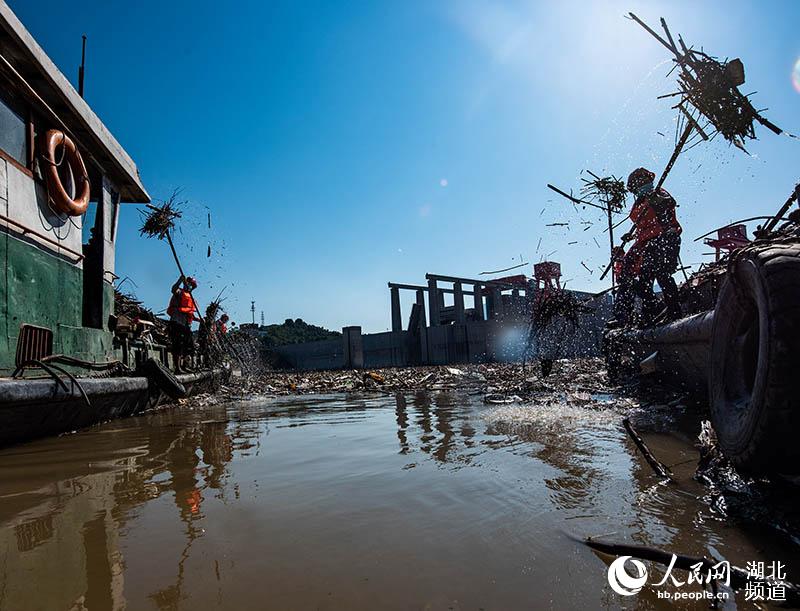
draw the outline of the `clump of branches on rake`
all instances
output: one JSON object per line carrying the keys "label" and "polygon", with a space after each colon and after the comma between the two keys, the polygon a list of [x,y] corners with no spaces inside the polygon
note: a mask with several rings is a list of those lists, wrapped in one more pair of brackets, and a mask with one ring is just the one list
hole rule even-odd
{"label": "clump of branches on rake", "polygon": [[681,95],[681,106],[694,108],[699,114],[706,118],[706,129],[713,127],[711,139],[719,133],[729,142],[743,149],[745,139],[756,139],[754,121],[758,121],[780,132],[781,130],[759,115],[746,96],[739,91],[737,85],[744,84],[744,67],[740,59],[722,62],[699,51],[688,50],[683,61],[679,64],[682,68],[677,78],[679,91],[670,95],[674,96]]}
{"label": "clump of branches on rake", "polygon": [[675,69],[680,70],[677,77],[678,91],[659,97],[664,98],[679,97],[680,101],[673,107],[679,111],[678,129],[683,131],[677,140],[673,154],[656,187],[660,188],[678,156],[690,142],[692,147],[703,141],[711,140],[720,134],[730,143],[744,150],[745,139],[756,139],[754,123],[758,122],[777,134],[784,133],[781,129],[760,114],[764,110],[756,110],[750,101],[749,96],[741,93],[738,88],[745,82],[744,66],[740,59],[722,61],[703,52],[687,46],[679,34],[677,45],[664,19],[660,20],[665,36],[661,36],[633,13],[629,13],[630,18],[640,25],[674,55]]}
{"label": "clump of branches on rake", "polygon": [[[143,221],[140,231],[140,235],[161,240],[166,239],[169,245],[181,277],[185,276],[184,271],[177,254],[171,235],[175,227],[176,220],[182,217],[181,207],[188,202],[178,200],[181,190],[175,190],[167,200],[162,201],[160,205],[147,204],[147,210],[140,210]],[[204,322],[196,301],[194,300],[196,312],[202,326]]]}
{"label": "clump of branches on rake", "polygon": [[582,198],[589,201],[601,203],[604,208],[614,213],[622,212],[625,208],[628,192],[623,180],[614,176],[601,177],[588,170],[587,172],[592,178],[592,180],[582,178],[584,185],[581,189]]}
{"label": "clump of branches on rake", "polygon": [[[610,259],[613,259],[614,247],[614,228],[619,225],[614,225],[614,215],[622,212],[625,208],[628,193],[624,181],[613,175],[601,177],[591,171],[587,170],[592,179],[581,178],[584,184],[580,191],[581,197],[576,199],[571,193],[567,193],[551,184],[547,184],[547,187],[575,204],[592,207],[603,211],[607,218],[610,247]],[[605,272],[601,278],[606,276]]]}
{"label": "clump of branches on rake", "polygon": [[147,210],[139,210],[143,219],[143,223],[139,234],[148,237],[154,237],[160,240],[166,238],[172,244],[170,233],[175,228],[175,221],[182,217],[181,207],[187,202],[177,200],[180,191],[174,191],[170,198],[164,201],[158,206],[147,204]]}

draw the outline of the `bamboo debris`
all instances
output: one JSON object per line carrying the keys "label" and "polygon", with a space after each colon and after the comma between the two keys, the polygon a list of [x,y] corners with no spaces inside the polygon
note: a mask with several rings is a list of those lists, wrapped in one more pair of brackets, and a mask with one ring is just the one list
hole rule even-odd
{"label": "bamboo debris", "polygon": [[584,185],[581,189],[581,193],[584,198],[591,202],[599,201],[607,209],[614,213],[618,213],[624,210],[628,192],[627,191],[624,181],[612,175],[604,177],[598,176],[591,172],[587,172],[593,177],[593,180],[583,179]]}
{"label": "bamboo debris", "polygon": [[139,320],[153,323],[153,335],[157,341],[167,341],[167,325],[166,321],[156,316],[154,312],[146,307],[138,298],[131,294],[123,292],[115,287],[114,290],[114,312],[117,317],[125,317],[131,321]]}
{"label": "bamboo debris", "polygon": [[[674,55],[674,61],[679,71],[677,77],[678,90],[664,97],[681,97],[675,106],[704,138],[713,138],[719,133],[730,143],[744,150],[745,139],[756,139],[754,123],[758,122],[778,135],[784,131],[762,116],[753,106],[748,97],[737,89],[745,82],[744,66],[740,59],[720,60],[686,45],[679,35],[677,46],[665,21],[661,18],[661,24],[667,39],[664,39],[634,14],[629,12],[629,17],[640,25]],[[699,120],[705,120],[704,128],[700,128]]]}
{"label": "bamboo debris", "polygon": [[523,267],[529,264],[529,262],[524,262],[507,268],[491,271],[483,271],[478,274],[480,275],[490,275],[509,271]]}
{"label": "bamboo debris", "polygon": [[221,361],[224,351],[221,345],[221,339],[215,331],[215,324],[221,311],[222,292],[217,297],[210,302],[206,308],[204,318],[201,322],[201,327],[199,337],[200,350],[207,356],[210,362],[217,363]]}
{"label": "bamboo debris", "polygon": [[629,418],[623,418],[623,424],[624,428],[655,473],[661,477],[674,481],[671,475],[669,468],[658,460],[652,453],[630,422]]}
{"label": "bamboo debris", "polygon": [[124,293],[115,287],[114,292],[114,297],[115,307],[114,311],[116,315],[123,315],[132,319],[137,318],[149,321],[154,322],[156,318],[153,312],[144,306],[142,302],[132,294]]}
{"label": "bamboo debris", "polygon": [[[601,277],[601,281],[613,266],[614,242],[614,229],[625,220],[626,216],[618,223],[614,224],[614,215],[625,211],[628,192],[625,183],[619,178],[613,175],[601,177],[591,171],[587,170],[592,179],[582,178],[584,185],[581,189],[581,198],[577,198],[550,184],[547,187],[566,198],[574,204],[587,205],[603,211],[606,215],[607,227],[604,231],[609,231],[609,262],[608,267]],[[612,286],[616,283],[612,275]],[[598,247],[599,243],[593,238]],[[591,224],[583,230],[589,229]]]}
{"label": "bamboo debris", "polygon": [[169,198],[157,206],[147,205],[149,211],[139,210],[144,220],[139,234],[148,237],[155,237],[160,240],[166,238],[175,225],[175,221],[181,217],[182,213],[180,209],[185,202],[181,202],[177,201],[179,191],[175,191]]}
{"label": "bamboo debris", "polygon": [[592,202],[577,198],[570,194],[549,183],[548,182],[547,187],[570,201],[575,204],[582,205],[586,205],[597,208],[605,210],[605,207]]}
{"label": "bamboo debris", "polygon": [[205,318],[208,325],[210,325],[216,322],[219,313],[221,309],[221,299],[217,298],[217,299],[211,301],[206,308],[205,314]]}

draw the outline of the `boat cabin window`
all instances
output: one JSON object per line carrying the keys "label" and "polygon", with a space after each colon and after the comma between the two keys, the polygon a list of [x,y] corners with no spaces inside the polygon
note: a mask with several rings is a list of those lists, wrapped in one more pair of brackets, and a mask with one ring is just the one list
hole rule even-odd
{"label": "boat cabin window", "polygon": [[102,328],[103,318],[103,217],[102,203],[91,201],[83,220],[83,327]]}
{"label": "boat cabin window", "polygon": [[28,128],[24,108],[6,94],[0,92],[0,149],[22,166],[28,166]]}
{"label": "boat cabin window", "polygon": [[98,206],[97,201],[90,201],[87,209],[82,221],[82,244],[88,244],[90,239],[92,238],[95,231],[95,225]]}

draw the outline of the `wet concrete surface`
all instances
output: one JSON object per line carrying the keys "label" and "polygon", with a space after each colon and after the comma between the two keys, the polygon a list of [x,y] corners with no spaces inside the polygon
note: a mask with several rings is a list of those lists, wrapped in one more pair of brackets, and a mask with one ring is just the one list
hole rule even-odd
{"label": "wet concrete surface", "polygon": [[[790,581],[800,564],[792,507],[798,506],[792,488],[782,489],[773,509],[758,514],[730,506],[738,498],[693,479],[698,453],[694,446],[700,415],[682,404],[636,407],[636,402],[610,393],[585,406],[557,398],[536,404],[487,405],[477,396],[447,390],[375,395],[290,396],[174,408],[0,451],[0,609],[508,609],[665,608],[671,605],[649,586],[633,597],[623,599],[609,588],[606,574],[610,557],[600,556],[572,538],[592,535],[619,542],[645,544],[690,555],[713,555],[743,567],[750,561],[784,562]],[[676,484],[661,483],[620,426],[623,415],[629,415],[659,460],[673,467]],[[725,605],[750,608],[740,592]],[[683,602],[684,608],[708,608],[708,602]]]}

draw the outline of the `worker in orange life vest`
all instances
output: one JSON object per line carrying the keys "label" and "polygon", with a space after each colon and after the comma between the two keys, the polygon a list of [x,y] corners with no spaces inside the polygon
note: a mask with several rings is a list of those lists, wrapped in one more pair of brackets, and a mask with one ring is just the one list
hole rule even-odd
{"label": "worker in orange life vest", "polygon": [[229,320],[229,316],[225,313],[223,313],[220,318],[217,322],[217,331],[220,335],[224,335],[228,333],[227,323]]}
{"label": "worker in orange life vest", "polygon": [[175,369],[175,373],[183,373],[186,367],[186,360],[194,351],[194,342],[191,329],[192,321],[201,321],[196,315],[196,305],[191,292],[197,287],[197,281],[192,277],[181,276],[172,287],[172,295],[167,310],[170,319],[168,327]]}
{"label": "worker in orange life vest", "polygon": [[[678,289],[673,276],[678,266],[682,229],[676,218],[676,201],[665,189],[654,190],[655,173],[640,167],[628,176],[627,189],[634,194],[635,200],[629,216],[635,225],[622,241],[634,240],[634,244],[625,256],[623,268],[638,269],[638,291],[643,300],[643,316],[648,323],[656,314],[657,301],[653,292],[653,282],[657,281],[664,297],[669,320],[680,318],[681,312]],[[623,317],[628,319],[632,304],[632,293],[628,302],[619,306],[624,313]]]}

